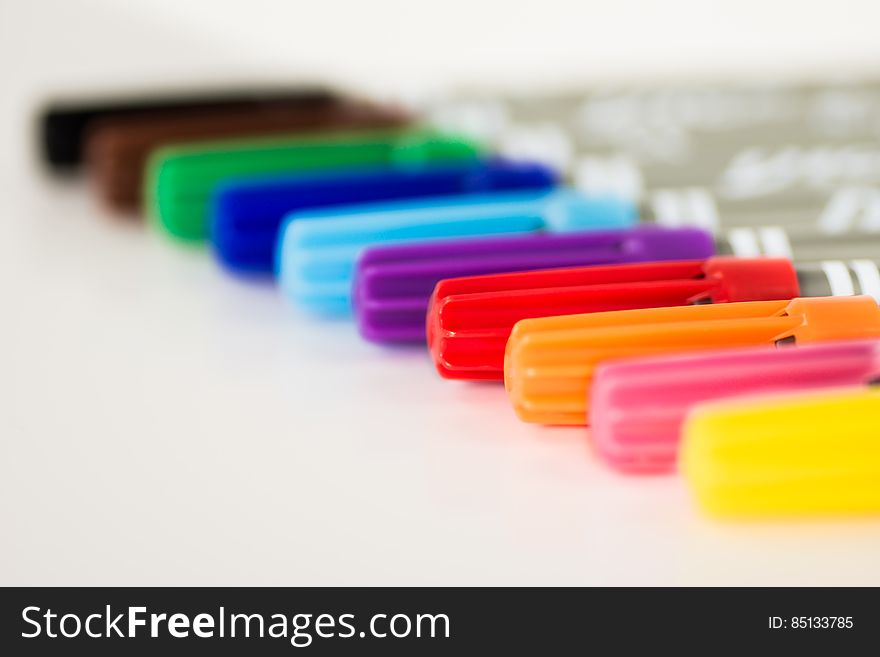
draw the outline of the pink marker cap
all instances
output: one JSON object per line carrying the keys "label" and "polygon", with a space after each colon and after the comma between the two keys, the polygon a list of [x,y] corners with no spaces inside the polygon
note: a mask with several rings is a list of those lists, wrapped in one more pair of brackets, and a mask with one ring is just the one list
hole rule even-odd
{"label": "pink marker cap", "polygon": [[770,349],[766,347],[729,349],[679,356],[610,361],[597,367],[590,397],[590,415],[592,422],[592,440],[599,456],[618,470],[629,472],[666,472],[675,470],[682,424],[690,408],[701,402],[738,396],[801,391],[829,387],[866,384],[880,379],[880,341],[845,341]]}

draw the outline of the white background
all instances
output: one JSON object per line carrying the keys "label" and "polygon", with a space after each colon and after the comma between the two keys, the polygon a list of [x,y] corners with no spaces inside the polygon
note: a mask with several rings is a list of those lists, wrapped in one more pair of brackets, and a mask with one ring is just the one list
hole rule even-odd
{"label": "white background", "polygon": [[721,524],[699,516],[678,479],[618,477],[596,464],[584,429],[547,429],[518,423],[497,385],[459,385],[438,379],[421,351],[388,351],[363,343],[347,323],[319,323],[287,306],[273,289],[224,276],[205,252],[180,248],[142,226],[105,215],[80,184],[51,182],[33,167],[28,121],[38,101],[50,92],[255,76],[324,79],[369,90],[407,94],[456,85],[546,87],[599,80],[840,74],[876,71],[880,63],[877,2],[666,1],[370,1],[29,1],[4,0],[0,9],[0,374],[0,584],[278,584],[880,584],[880,521]]}

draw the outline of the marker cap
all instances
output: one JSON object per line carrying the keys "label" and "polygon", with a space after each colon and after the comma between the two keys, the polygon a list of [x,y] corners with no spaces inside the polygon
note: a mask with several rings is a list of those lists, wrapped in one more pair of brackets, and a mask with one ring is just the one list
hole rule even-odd
{"label": "marker cap", "polygon": [[591,392],[590,412],[592,441],[599,456],[618,470],[629,472],[668,472],[676,468],[682,424],[689,410],[703,402],[774,392],[795,392],[828,387],[864,385],[880,376],[880,341],[870,340],[807,344],[794,348],[768,349],[764,347],[713,351],[694,354],[633,359],[600,364],[596,370]]}
{"label": "marker cap", "polygon": [[[435,364],[442,376],[455,379],[502,379],[504,348],[513,325],[522,319],[630,309],[688,305],[693,303],[787,299],[798,296],[798,280],[792,264],[787,259],[765,258],[741,259],[715,256],[704,260],[675,261],[534,271],[442,280],[435,288],[428,313],[429,343]],[[684,252],[691,248],[691,255],[703,255],[706,244],[678,228],[681,239],[677,243]]]}
{"label": "marker cap", "polygon": [[[145,177],[144,200],[149,213],[170,235],[189,240],[203,240],[208,237],[210,226],[210,198],[217,185],[227,179],[293,173],[311,173],[349,167],[389,165],[415,166],[430,153],[433,161],[473,160],[481,156],[484,148],[474,142],[425,129],[341,132],[292,138],[243,139],[166,147],[154,152],[148,163]],[[416,152],[411,151],[418,142],[424,146]]]}
{"label": "marker cap", "polygon": [[680,467],[698,505],[709,513],[720,516],[802,516],[816,514],[875,514],[880,512],[880,445],[877,432],[877,419],[880,415],[880,389],[862,388],[712,403],[696,407],[685,423]]}
{"label": "marker cap", "polygon": [[[359,262],[354,285],[356,319],[362,336],[376,342],[424,342],[426,337],[426,316],[432,292],[438,282],[449,276],[490,272],[511,272],[551,267],[619,262],[638,253],[646,256],[652,252],[652,242],[656,237],[664,246],[670,229],[642,228],[625,231],[604,231],[461,240],[370,248],[366,251]],[[677,229],[681,253],[702,254],[713,246],[707,233],[693,229]],[[428,321],[429,344],[443,343],[446,336],[433,333],[433,325]],[[627,249],[626,242],[641,242],[640,248]]]}
{"label": "marker cap", "polygon": [[233,272],[271,273],[274,269],[275,251],[281,224],[286,215],[331,206],[336,214],[346,212],[341,207],[350,205],[359,209],[359,204],[401,199],[450,197],[454,195],[520,190],[549,191],[558,183],[556,173],[542,164],[496,160],[427,163],[416,167],[363,167],[308,174],[277,176],[259,179],[230,180],[220,185],[213,194],[211,240],[219,260]]}
{"label": "marker cap", "polygon": [[763,345],[771,347],[780,342],[806,342],[880,337],[880,309],[872,298],[864,296],[800,298],[789,301],[763,301],[617,311],[522,320],[514,326],[505,351],[505,384],[516,412],[524,421],[551,424],[586,424],[590,389],[595,369],[600,363],[617,359],[706,350],[714,348]]}
{"label": "marker cap", "polygon": [[[294,302],[321,313],[350,313],[352,309],[352,288],[360,286],[354,282],[357,259],[362,255],[368,265],[375,265],[380,257],[363,254],[368,248],[404,245],[412,246],[433,241],[553,231],[551,224],[560,225],[559,213],[577,205],[576,197],[566,188],[538,194],[483,194],[444,198],[421,199],[369,206],[355,206],[303,213],[294,213],[286,219],[279,242],[278,265],[283,292]],[[430,291],[443,272],[438,270],[438,274],[421,275],[400,285],[392,283],[383,288],[422,290],[421,284],[428,280],[428,291],[417,294],[421,302],[420,333],[423,340],[424,312]],[[645,247],[637,239],[627,246],[635,252],[622,257],[637,257]],[[549,260],[569,264],[572,260]],[[496,267],[479,271],[500,271]],[[537,267],[545,260],[536,259]],[[448,257],[456,260],[457,254]],[[599,223],[592,228],[602,228]]]}

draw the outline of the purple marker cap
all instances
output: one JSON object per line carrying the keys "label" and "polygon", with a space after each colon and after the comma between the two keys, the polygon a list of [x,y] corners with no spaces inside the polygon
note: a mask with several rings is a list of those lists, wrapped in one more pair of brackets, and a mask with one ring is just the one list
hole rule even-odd
{"label": "purple marker cap", "polygon": [[665,228],[653,225],[644,225],[632,229],[550,234],[534,234],[487,238],[472,238],[379,246],[366,249],[358,260],[354,280],[353,295],[356,320],[361,335],[372,342],[387,343],[424,342],[426,314],[431,292],[440,280],[456,277],[577,266],[617,264],[666,260],[707,258],[715,253],[714,241],[709,232],[696,228]]}

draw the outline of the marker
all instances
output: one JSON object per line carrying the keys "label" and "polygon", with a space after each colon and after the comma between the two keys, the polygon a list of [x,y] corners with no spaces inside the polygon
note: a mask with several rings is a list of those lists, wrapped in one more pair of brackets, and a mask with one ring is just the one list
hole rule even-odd
{"label": "marker", "polygon": [[653,188],[658,183],[689,184],[699,179],[713,179],[732,154],[756,145],[809,147],[813,145],[873,138],[873,119],[880,108],[877,80],[855,80],[811,85],[769,84],[668,85],[575,89],[559,94],[520,94],[460,97],[437,103],[430,110],[431,118],[446,129],[473,129],[482,138],[490,136],[499,144],[513,147],[552,150],[550,145],[561,142],[552,128],[569,138],[569,152],[575,159],[580,155],[609,156],[620,153],[637,155],[646,182]]}
{"label": "marker", "polygon": [[877,514],[880,510],[880,443],[877,427],[880,415],[880,391],[873,387],[766,397],[759,400],[735,400],[697,406],[685,423],[680,468],[698,505],[709,514],[724,517],[836,515]]}
{"label": "marker", "polygon": [[[681,199],[685,207],[711,204],[726,221],[731,212],[745,217],[748,203],[756,202],[764,212],[793,202],[803,207],[812,192],[849,185],[876,184],[878,171],[871,154],[877,152],[873,121],[880,109],[876,81],[850,83],[807,86],[757,85],[724,85],[593,90],[551,95],[490,96],[453,99],[429,109],[430,120],[448,130],[462,130],[488,141],[504,155],[547,161],[562,171],[576,187],[589,194],[617,194],[659,210]],[[673,220],[683,220],[681,212],[674,212]]]}
{"label": "marker", "polygon": [[[544,165],[493,160],[474,160],[455,163],[442,163],[413,168],[368,168],[336,170],[330,173],[279,177],[244,182],[232,181],[221,184],[215,192],[212,202],[211,240],[220,261],[231,271],[269,273],[273,271],[279,229],[285,215],[332,205],[332,217],[345,211],[340,206],[390,200],[451,197],[457,195],[519,190],[545,193],[557,184],[557,175]],[[362,213],[361,204],[351,208],[356,213]]]}
{"label": "marker", "polygon": [[[318,313],[347,314],[352,313],[352,288],[357,259],[367,247],[422,241],[523,233],[580,231],[632,226],[632,218],[596,211],[597,201],[565,188],[542,192],[508,192],[413,200],[294,213],[287,218],[279,236],[278,269],[282,291],[293,302]],[[407,290],[413,286],[411,273],[395,287]],[[421,324],[429,293],[430,286],[423,296]]]}
{"label": "marker", "polygon": [[642,221],[671,227],[698,226],[730,242],[732,248],[747,248],[752,256],[756,250],[779,250],[787,232],[796,233],[801,231],[822,236],[832,236],[853,232],[875,232],[880,230],[880,146],[874,152],[866,153],[849,166],[858,167],[861,160],[876,162],[877,171],[868,181],[836,184],[830,182],[819,189],[798,189],[789,199],[757,198],[726,200],[704,188],[663,189],[650,193],[648,199],[640,202],[601,188],[574,186],[587,195],[614,199],[619,207],[614,211],[635,214]]}
{"label": "marker", "polygon": [[449,130],[461,130],[488,142],[503,155],[547,162],[559,170],[569,184],[589,195],[614,195],[638,207],[641,218],[670,226],[695,225],[716,232],[739,226],[781,225],[823,228],[834,220],[855,225],[875,220],[880,192],[880,147],[877,143],[874,122],[880,108],[876,82],[808,86],[715,86],[614,89],[554,96],[527,95],[462,98],[438,104],[429,112],[434,122]]}
{"label": "marker", "polygon": [[847,260],[859,258],[876,258],[880,250],[880,230],[848,229],[838,233],[830,233],[803,227],[796,229],[786,230],[780,226],[769,225],[752,228],[748,227],[732,228],[717,237],[718,253],[747,257],[769,256],[774,257],[785,257],[802,262],[813,262],[827,260]]}
{"label": "marker", "polygon": [[76,169],[81,165],[89,135],[98,122],[109,119],[154,116],[170,117],[206,111],[248,111],[252,108],[268,105],[288,105],[292,108],[314,108],[331,107],[340,102],[340,97],[328,90],[317,87],[303,87],[299,88],[269,87],[261,88],[243,87],[239,88],[188,90],[156,90],[135,92],[129,95],[72,97],[51,100],[41,111],[38,118],[41,156],[46,166],[57,172]]}
{"label": "marker", "polygon": [[[654,265],[622,265],[600,268],[580,268],[563,271],[534,271],[443,280],[433,293],[427,320],[432,329],[430,346],[435,364],[443,377],[455,379],[502,379],[504,345],[514,323],[522,319],[604,311],[738,301],[788,299],[800,296],[840,296],[867,294],[880,301],[880,271],[877,260],[851,257],[845,260],[826,259],[819,262],[796,262],[793,267],[786,258],[716,256],[705,262],[661,263]],[[851,235],[824,238],[830,256],[865,253],[880,250],[880,235]],[[797,241],[788,253],[816,255],[811,238],[803,242]],[[718,247],[729,252],[729,246],[720,241]]]}
{"label": "marker", "polygon": [[880,380],[880,340],[832,342],[771,350],[764,348],[728,349],[692,354],[611,361],[597,366],[590,396],[591,439],[597,453],[605,462],[624,472],[668,472],[674,470],[677,462],[682,425],[689,411],[700,403],[771,393],[800,392],[838,386],[859,386]]}
{"label": "marker", "polygon": [[528,271],[447,279],[439,282],[433,291],[427,312],[428,344],[436,368],[443,378],[466,380],[503,380],[505,346],[513,326],[522,319],[630,309],[681,306],[709,303],[790,299],[801,295],[797,272],[789,260],[780,258],[738,258],[727,256],[714,256],[707,259]]}
{"label": "marker", "polygon": [[720,348],[819,342],[880,337],[880,306],[869,296],[838,297],[797,298],[789,301],[763,301],[617,311],[522,320],[512,330],[505,352],[505,385],[515,410],[523,421],[547,424],[583,425],[589,422],[587,411],[595,368],[601,363],[617,359],[702,351]]}
{"label": "marker", "polygon": [[254,101],[237,105],[225,104],[168,111],[116,116],[95,120],[89,129],[85,145],[85,155],[89,173],[98,194],[109,207],[118,212],[133,212],[140,207],[144,170],[149,153],[159,148],[179,143],[191,144],[220,139],[268,137],[274,135],[303,135],[346,129],[376,129],[400,126],[407,121],[406,115],[395,109],[347,99],[325,99],[319,97],[312,103],[306,99]]}
{"label": "marker", "polygon": [[204,240],[209,234],[209,204],[212,192],[225,179],[302,172],[314,173],[340,168],[363,166],[385,166],[405,168],[416,168],[431,162],[474,160],[482,154],[482,149],[476,143],[424,129],[399,131],[334,133],[329,135],[283,139],[242,140],[160,149],[151,157],[146,176],[145,200],[151,214],[166,231],[176,237],[189,240]]}
{"label": "marker", "polygon": [[[486,272],[527,270],[536,268],[661,260],[689,255],[704,255],[711,252],[712,244],[708,234],[693,228],[667,229],[650,226],[642,226],[635,229],[569,233],[554,235],[542,234],[513,237],[466,239],[440,242],[369,248],[359,260],[354,285],[354,302],[357,325],[362,336],[377,343],[426,343],[425,315],[432,290],[440,279],[451,274],[472,274]],[[429,344],[438,342],[428,324],[427,337]]]}

